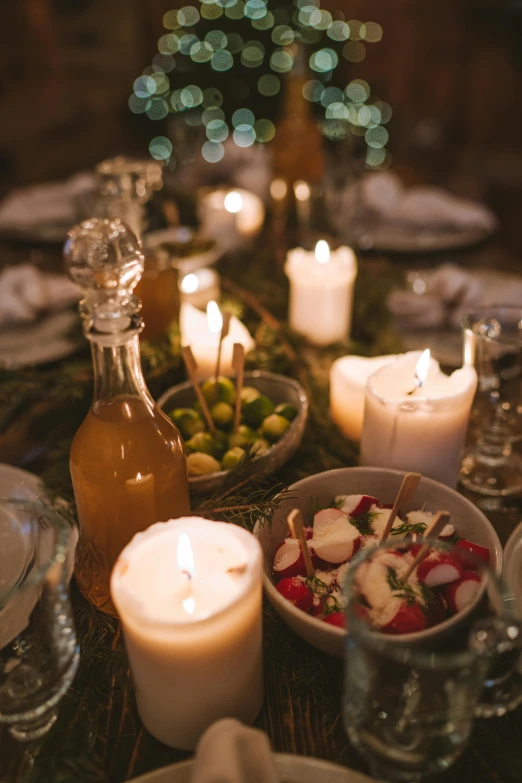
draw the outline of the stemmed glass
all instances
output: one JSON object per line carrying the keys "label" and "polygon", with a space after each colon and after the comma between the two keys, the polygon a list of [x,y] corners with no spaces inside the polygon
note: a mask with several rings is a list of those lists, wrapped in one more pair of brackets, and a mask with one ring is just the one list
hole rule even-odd
{"label": "stemmed glass", "polygon": [[68,591],[71,568],[70,547],[72,528],[63,516],[46,503],[29,500],[1,501],[0,508],[3,548],[0,558],[4,567],[0,577],[0,724],[5,724],[11,736],[18,740],[28,742],[39,739],[47,733],[57,719],[57,706],[73,680],[78,665],[79,657]]}
{"label": "stemmed glass", "polygon": [[472,425],[475,429],[476,442],[464,457],[461,468],[460,481],[466,489],[486,496],[499,497],[514,495],[522,491],[522,457],[513,450],[513,443],[522,439],[522,307],[512,305],[498,305],[467,314],[463,320],[464,352],[464,363],[474,365],[478,376],[478,387],[472,413]]}
{"label": "stemmed glass", "polygon": [[[480,588],[476,602],[441,624],[420,632],[394,636],[373,630],[362,613],[362,574],[369,561],[384,550],[401,551],[412,542],[390,543],[362,552],[352,563],[346,578],[348,636],[345,657],[344,724],[351,742],[368,759],[374,777],[388,781],[418,781],[425,775],[439,772],[449,767],[461,753],[471,732],[474,717],[501,715],[522,702],[522,677],[518,671],[522,638],[518,621],[507,614],[507,604],[495,576],[489,567],[466,552],[466,562],[480,577]],[[435,548],[451,554],[452,548],[439,542],[429,542]]]}

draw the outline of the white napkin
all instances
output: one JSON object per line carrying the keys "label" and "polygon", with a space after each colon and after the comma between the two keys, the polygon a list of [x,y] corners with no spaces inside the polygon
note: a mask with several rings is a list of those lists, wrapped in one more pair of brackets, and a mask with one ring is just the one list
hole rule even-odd
{"label": "white napkin", "polygon": [[397,175],[389,171],[371,173],[359,183],[359,196],[361,204],[386,222],[403,225],[412,229],[438,229],[449,228],[460,230],[477,228],[492,231],[498,222],[492,212],[484,205],[465,199],[459,198],[447,191],[440,188],[429,186],[418,186],[405,188]]}
{"label": "white napkin", "polygon": [[247,727],[233,719],[223,719],[212,725],[201,738],[197,746],[193,774],[190,783],[280,783],[268,738],[265,733],[257,729]]}
{"label": "white napkin", "polygon": [[0,229],[17,229],[21,230],[37,224],[47,222],[65,224],[71,226],[75,223],[78,217],[78,209],[77,198],[93,189],[93,174],[82,172],[63,182],[54,182],[37,185],[27,188],[14,190],[0,203]]}
{"label": "white napkin", "polygon": [[503,302],[522,306],[522,278],[515,278],[489,272],[467,272],[454,264],[444,264],[433,270],[410,273],[410,288],[405,290],[400,289],[392,291],[388,298],[387,304],[400,326],[421,329],[436,328],[441,326],[459,328],[463,315],[471,310]]}
{"label": "white napkin", "polygon": [[79,290],[68,278],[63,275],[44,273],[30,263],[5,268],[0,274],[0,327],[12,324],[32,322],[43,312],[62,309],[79,300],[80,294]]}

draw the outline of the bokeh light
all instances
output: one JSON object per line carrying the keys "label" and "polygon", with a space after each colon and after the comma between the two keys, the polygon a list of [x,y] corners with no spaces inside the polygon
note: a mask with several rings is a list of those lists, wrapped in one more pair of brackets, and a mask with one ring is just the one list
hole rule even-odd
{"label": "bokeh light", "polygon": [[254,129],[256,141],[263,143],[270,142],[274,137],[276,132],[276,128],[274,124],[271,120],[267,119],[261,119],[256,121],[254,125]]}
{"label": "bokeh light", "polygon": [[265,74],[259,78],[258,83],[258,89],[259,93],[265,96],[269,97],[277,95],[279,93],[281,85],[278,77],[272,74]]}
{"label": "bokeh light", "polygon": [[150,155],[157,160],[164,161],[169,159],[172,153],[172,143],[166,136],[158,136],[151,140],[149,147]]}
{"label": "bokeh light", "polygon": [[225,150],[223,144],[220,142],[216,142],[208,141],[203,144],[202,149],[202,155],[205,160],[210,163],[214,163],[218,162],[223,159]]}

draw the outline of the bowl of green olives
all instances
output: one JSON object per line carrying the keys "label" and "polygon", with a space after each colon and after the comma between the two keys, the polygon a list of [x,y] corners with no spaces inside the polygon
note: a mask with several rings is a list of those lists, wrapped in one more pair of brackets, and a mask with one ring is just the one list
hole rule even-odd
{"label": "bowl of green olives", "polygon": [[215,435],[210,433],[191,381],[169,388],[159,399],[157,404],[176,424],[182,435],[187,455],[187,464],[191,489],[200,492],[210,492],[224,481],[228,471],[236,466],[248,453],[254,456],[256,475],[265,474],[277,470],[295,453],[302,439],[308,413],[308,398],[302,386],[291,378],[262,371],[253,371],[244,373],[244,383],[241,392],[241,414],[239,428],[234,432],[236,389],[233,379],[220,376],[217,382],[212,378],[202,382],[200,387],[209,409],[216,431]]}

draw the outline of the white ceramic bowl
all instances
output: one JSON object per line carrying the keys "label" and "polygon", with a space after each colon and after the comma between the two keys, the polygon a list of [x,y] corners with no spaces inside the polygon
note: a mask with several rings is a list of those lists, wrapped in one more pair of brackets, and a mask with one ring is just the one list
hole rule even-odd
{"label": "white ceramic bowl", "polygon": [[[292,508],[298,507],[304,515],[305,523],[313,518],[313,509],[317,502],[328,506],[337,494],[369,494],[379,498],[383,502],[393,502],[403,479],[403,473],[399,471],[367,467],[337,469],[314,475],[295,483],[289,487],[289,497],[283,499],[270,525],[260,522],[256,524],[254,534],[259,538],[264,554],[264,588],[269,601],[284,620],[297,634],[317,648],[335,657],[342,658],[346,631],[323,622],[298,609],[280,595],[272,581],[272,564],[274,553],[287,534],[287,517]],[[404,511],[417,510],[425,506],[427,511],[448,510],[458,535],[490,549],[490,566],[498,577],[502,571],[502,547],[493,526],[480,510],[460,494],[444,485],[424,477],[420,481],[413,501],[404,507]],[[409,635],[408,639],[420,643],[452,630],[465,613],[461,613],[450,620],[421,632]]]}

